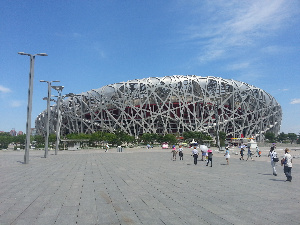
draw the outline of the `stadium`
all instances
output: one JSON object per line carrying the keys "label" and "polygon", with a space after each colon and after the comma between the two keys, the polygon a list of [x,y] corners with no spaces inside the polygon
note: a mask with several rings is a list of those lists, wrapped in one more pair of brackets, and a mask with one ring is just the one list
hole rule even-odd
{"label": "stadium", "polygon": [[[61,101],[60,106],[61,118],[59,122],[61,135],[72,133],[92,133],[97,131],[112,132],[120,130],[137,137],[145,133],[156,133],[161,134],[172,133],[181,134],[186,131],[199,131],[215,136],[217,131],[224,131],[228,138],[250,137],[261,141],[267,131],[277,134],[280,129],[282,114],[281,105],[269,94],[261,89],[243,82],[215,77],[204,77],[192,75],[173,75],[175,76],[154,77],[132,80],[108,85],[66,98]],[[44,135],[47,111],[45,110],[36,118],[35,125],[38,134]],[[49,128],[51,133],[55,133],[58,116],[57,104],[51,107]]]}

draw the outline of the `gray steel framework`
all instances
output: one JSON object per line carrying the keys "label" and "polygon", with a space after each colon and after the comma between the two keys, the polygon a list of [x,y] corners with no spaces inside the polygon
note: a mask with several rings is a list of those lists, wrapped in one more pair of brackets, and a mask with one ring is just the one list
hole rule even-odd
{"label": "gray steel framework", "polygon": [[[276,99],[263,90],[243,82],[215,77],[203,77],[192,75],[175,75],[158,78],[153,77],[112,84],[65,99],[61,104],[61,114],[62,118],[61,129],[62,135],[70,133],[91,133],[99,131],[113,132],[118,129],[136,137],[144,133],[177,133],[181,134],[186,131],[197,131],[206,132],[214,136],[217,130],[226,132],[227,137],[240,138],[241,136],[262,139],[265,132],[269,131],[279,133],[282,116],[282,110]],[[36,118],[36,131],[41,134],[45,133],[46,110]],[[52,106],[51,113],[50,131],[55,133],[58,107]]]}

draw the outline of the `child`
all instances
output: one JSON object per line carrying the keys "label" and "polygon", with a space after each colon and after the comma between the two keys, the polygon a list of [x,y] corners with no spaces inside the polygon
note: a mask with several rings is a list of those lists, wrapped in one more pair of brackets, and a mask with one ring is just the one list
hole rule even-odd
{"label": "child", "polygon": [[175,145],[173,145],[173,148],[171,152],[172,152],[173,156],[173,162],[175,160],[176,162],[176,155],[177,153]]}
{"label": "child", "polygon": [[240,161],[241,159],[244,160],[243,155],[244,157],[244,146],[241,146],[240,154],[241,156]]}
{"label": "child", "polygon": [[228,166],[229,164],[229,160],[230,156],[229,149],[226,147],[225,155],[224,155],[226,159],[227,163]]}
{"label": "child", "polygon": [[208,160],[206,166],[208,166],[210,160],[211,164],[211,168],[212,166],[212,157],[213,155],[212,150],[209,150],[207,151],[208,155]]}
{"label": "child", "polygon": [[179,152],[180,160],[183,160],[183,150],[181,145],[180,145],[178,150]]}

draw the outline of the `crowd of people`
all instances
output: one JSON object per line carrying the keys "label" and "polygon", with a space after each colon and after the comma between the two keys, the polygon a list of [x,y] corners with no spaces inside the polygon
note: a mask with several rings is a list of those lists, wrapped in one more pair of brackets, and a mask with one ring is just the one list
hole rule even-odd
{"label": "crowd of people", "polygon": [[[276,163],[280,161],[281,166],[284,166],[284,173],[287,179],[286,181],[292,182],[292,177],[291,173],[292,169],[292,157],[288,148],[285,149],[285,153],[282,158],[281,160],[280,160],[276,151],[276,145],[272,145],[268,154],[268,157],[270,157],[272,170],[274,176],[277,176],[276,165]],[[198,159],[199,154],[201,154],[201,161],[207,161],[206,166],[210,165],[212,168],[212,162],[213,154],[212,150],[208,149],[209,150],[204,151],[200,149],[200,153],[197,146],[193,146],[192,149],[191,156],[193,157],[194,165],[197,165]],[[246,161],[250,159],[253,160],[252,155],[253,157],[253,153],[251,151],[251,147],[249,146],[241,145],[240,148],[240,160],[244,160],[244,152],[246,147],[247,149],[247,157]],[[175,145],[173,145],[172,150],[172,160],[176,162],[176,157],[178,152],[179,154],[180,160],[183,160],[183,150],[182,145],[179,145],[178,151]],[[226,147],[224,156],[226,160],[226,164],[229,165],[230,154],[229,147]],[[257,146],[256,147],[256,157],[261,157],[261,152]]]}

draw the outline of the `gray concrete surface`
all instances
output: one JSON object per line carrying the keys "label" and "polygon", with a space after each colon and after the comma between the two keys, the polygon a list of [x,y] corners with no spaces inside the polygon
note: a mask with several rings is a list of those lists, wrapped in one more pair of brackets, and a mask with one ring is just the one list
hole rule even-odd
{"label": "gray concrete surface", "polygon": [[[184,149],[184,161],[171,161],[171,150],[137,148],[139,149],[124,149],[123,153],[118,153],[116,149],[111,149],[106,153],[102,150],[58,151],[58,155],[54,155],[54,151],[49,151],[49,158],[43,158],[44,151],[30,151],[30,164],[23,164],[24,151],[0,151],[0,225],[13,224],[57,224],[61,225],[68,224],[153,224],[157,225],[209,224],[300,224],[300,182],[299,159],[294,159],[292,172],[293,178],[292,182],[286,182],[281,165],[277,166],[278,177],[273,176],[266,148],[263,152],[263,156],[259,158],[254,156],[253,161],[240,161],[238,155],[234,155],[237,149],[231,151],[230,165],[227,165],[223,153],[214,152],[213,161],[213,167],[206,167],[204,161],[198,161],[198,165],[193,165],[193,159],[190,155],[190,149]],[[278,149],[279,155],[284,153]]]}

